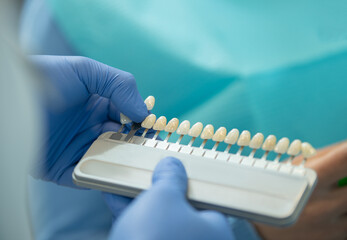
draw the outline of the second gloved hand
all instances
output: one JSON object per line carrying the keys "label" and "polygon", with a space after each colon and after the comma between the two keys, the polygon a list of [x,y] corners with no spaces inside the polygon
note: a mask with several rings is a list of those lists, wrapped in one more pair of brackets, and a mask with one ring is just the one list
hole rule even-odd
{"label": "second gloved hand", "polygon": [[[230,227],[228,226],[226,218],[220,213],[213,211],[198,211],[191,206],[186,199],[187,183],[187,176],[184,167],[178,159],[168,157],[162,160],[157,166],[153,174],[153,184],[151,188],[137,197],[115,222],[109,239],[121,239],[126,240],[131,239],[154,240],[196,240],[229,240],[233,239]],[[105,194],[105,199],[114,215],[119,215],[118,202],[124,200],[118,196],[110,194]]]}
{"label": "second gloved hand", "polygon": [[42,106],[45,120],[47,124],[42,158],[34,164],[32,173],[34,177],[64,185],[73,187],[72,178],[72,173],[75,166],[92,143],[101,133],[108,131],[116,131],[120,127],[118,114],[123,113],[135,122],[141,122],[149,113],[137,89],[134,77],[128,73],[85,57],[47,56],[33,56],[29,59],[46,77],[44,83],[46,93],[42,94]]}

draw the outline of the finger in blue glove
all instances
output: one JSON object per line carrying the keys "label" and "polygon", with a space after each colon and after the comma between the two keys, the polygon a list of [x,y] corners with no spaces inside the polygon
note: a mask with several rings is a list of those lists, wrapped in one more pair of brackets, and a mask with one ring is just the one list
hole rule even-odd
{"label": "finger in blue glove", "polygon": [[[152,180],[153,184],[151,188],[138,196],[122,214],[114,224],[111,234],[109,239],[134,239],[155,240],[159,239],[174,240],[178,239],[183,240],[200,239],[198,240],[217,239],[228,240],[233,239],[232,232],[228,225],[225,217],[220,213],[213,211],[199,211],[193,208],[188,202],[186,198],[187,186],[187,176],[183,164],[176,158],[169,157],[160,161],[153,174]],[[112,204],[112,198],[107,198],[108,205]]]}

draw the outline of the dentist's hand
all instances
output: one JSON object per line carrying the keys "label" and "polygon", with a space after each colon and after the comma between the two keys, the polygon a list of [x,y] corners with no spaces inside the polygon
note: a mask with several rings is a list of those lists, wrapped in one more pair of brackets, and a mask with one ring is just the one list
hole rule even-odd
{"label": "dentist's hand", "polygon": [[149,113],[137,89],[134,77],[128,73],[85,57],[47,56],[31,56],[30,61],[46,76],[47,94],[43,96],[41,100],[47,124],[45,137],[43,157],[33,167],[32,176],[54,182],[62,185],[73,186],[72,179],[73,168],[96,138],[102,133],[108,131],[116,131],[119,127],[119,112],[123,113],[135,122],[141,122]]}
{"label": "dentist's hand", "polygon": [[[232,233],[225,217],[220,213],[213,211],[198,211],[191,206],[186,199],[187,185],[187,177],[183,164],[177,159],[169,157],[160,161],[153,174],[153,185],[149,190],[142,193],[129,205],[115,222],[109,239],[121,239],[126,240],[131,239],[154,240],[178,240],[193,240],[197,239],[202,240],[229,240],[233,239]],[[113,194],[105,194],[105,198],[112,212],[117,215],[119,214],[118,202],[123,200]]]}

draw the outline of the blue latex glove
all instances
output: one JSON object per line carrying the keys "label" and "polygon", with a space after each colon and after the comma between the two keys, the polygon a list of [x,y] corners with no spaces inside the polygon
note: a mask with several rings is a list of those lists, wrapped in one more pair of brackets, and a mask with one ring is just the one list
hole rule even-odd
{"label": "blue latex glove", "polygon": [[141,122],[148,114],[146,106],[137,89],[135,80],[131,74],[84,57],[46,56],[33,56],[29,58],[45,76],[49,84],[44,88],[46,93],[42,101],[47,124],[45,139],[45,156],[35,165],[31,175],[35,177],[73,187],[72,178],[73,169],[94,140],[102,133],[108,131],[115,131],[119,129],[119,112],[123,113],[135,122]]}
{"label": "blue latex glove", "polygon": [[[118,239],[126,240],[131,239],[154,240],[192,240],[196,239],[203,240],[229,240],[233,239],[232,233],[225,217],[220,213],[213,211],[198,211],[191,206],[186,199],[187,183],[187,177],[183,164],[177,159],[169,157],[162,160],[157,166],[153,174],[153,184],[151,188],[138,196],[129,206],[115,222],[109,239],[115,240]],[[110,194],[105,194],[105,199],[112,212],[117,215],[119,214],[119,202],[124,201],[121,197]]]}

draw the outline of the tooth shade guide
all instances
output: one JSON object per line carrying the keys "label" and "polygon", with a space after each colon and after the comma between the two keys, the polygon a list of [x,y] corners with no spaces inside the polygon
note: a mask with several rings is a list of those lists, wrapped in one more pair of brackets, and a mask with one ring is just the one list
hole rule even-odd
{"label": "tooth shade guide", "polygon": [[263,142],[264,138],[263,134],[259,133],[258,133],[254,135],[250,142],[249,146],[252,150],[251,155],[250,153],[249,157],[253,158],[255,154],[256,150],[260,148]]}
{"label": "tooth shade guide", "polygon": [[224,141],[224,140],[226,136],[227,131],[225,127],[220,127],[215,133],[212,138],[213,141],[215,141],[215,143],[212,149],[214,151],[216,150],[220,142]]}
{"label": "tooth shade guide", "polygon": [[148,96],[144,101],[145,105],[146,103],[147,110],[150,110],[148,111],[152,110],[155,104],[155,98],[152,96]]}
{"label": "tooth shade guide", "polygon": [[248,146],[251,140],[251,135],[249,131],[245,130],[240,134],[238,141],[237,140],[237,145],[240,147],[236,155],[241,155],[242,152],[245,146]]}

